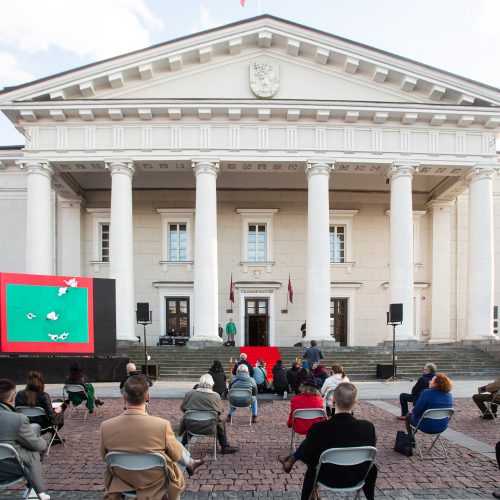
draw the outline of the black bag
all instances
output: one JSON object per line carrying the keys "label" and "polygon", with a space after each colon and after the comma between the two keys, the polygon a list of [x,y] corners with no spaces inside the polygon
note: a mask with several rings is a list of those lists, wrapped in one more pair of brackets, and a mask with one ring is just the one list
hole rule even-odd
{"label": "black bag", "polygon": [[397,433],[394,447],[394,451],[402,454],[405,456],[409,457],[413,455],[412,443],[412,439],[406,432],[402,431],[397,431]]}

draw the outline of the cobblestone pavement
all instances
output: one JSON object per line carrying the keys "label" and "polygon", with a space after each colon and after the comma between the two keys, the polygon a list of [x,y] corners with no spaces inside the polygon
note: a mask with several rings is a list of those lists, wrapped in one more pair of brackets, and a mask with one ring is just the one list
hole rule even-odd
{"label": "cobblestone pavement", "polygon": [[[187,499],[234,498],[299,498],[305,466],[299,462],[290,475],[283,472],[276,456],[289,450],[290,432],[286,425],[290,401],[278,400],[259,401],[259,422],[249,427],[247,413],[240,410],[233,419],[233,426],[227,426],[229,442],[241,449],[234,455],[217,455],[217,462],[210,461],[187,481],[187,490],[183,497]],[[495,461],[455,443],[446,442],[450,460],[422,461],[417,457],[406,458],[392,451],[396,430],[404,430],[404,423],[395,419],[394,415],[362,400],[355,409],[356,417],[373,421],[377,431],[378,464],[377,497],[399,499],[413,498],[424,499],[446,499],[491,498],[491,492],[500,486],[500,475]],[[53,499],[93,499],[102,497],[103,462],[99,454],[99,427],[102,420],[117,415],[122,411],[123,403],[117,399],[106,399],[102,417],[91,415],[85,422],[68,419],[61,433],[67,440],[65,447],[55,446],[44,462],[44,474],[47,488]],[[457,410],[451,428],[492,446],[500,437],[500,427],[493,422],[479,420],[477,409],[471,400],[458,400],[455,406]],[[150,404],[152,413],[169,419],[175,428],[181,419],[180,400],[155,400]],[[196,443],[193,453],[195,458],[211,453],[212,441],[207,438]],[[12,492],[1,491],[0,498],[12,498]],[[423,436],[424,443],[430,441]],[[325,493],[323,498],[331,498]]]}

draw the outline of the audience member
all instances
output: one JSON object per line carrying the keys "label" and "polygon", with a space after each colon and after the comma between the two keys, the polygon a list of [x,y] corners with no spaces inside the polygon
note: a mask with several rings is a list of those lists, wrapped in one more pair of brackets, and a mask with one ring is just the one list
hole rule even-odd
{"label": "audience member", "polygon": [[298,374],[300,367],[299,363],[296,361],[292,363],[291,368],[286,371],[286,375],[288,384],[290,386],[290,390],[296,394],[296,395],[300,393],[299,388],[300,385],[298,381]]}
{"label": "audience member", "polygon": [[213,391],[217,393],[223,399],[225,399],[228,391],[227,386],[227,377],[225,373],[222,365],[219,360],[214,360],[212,365],[208,372],[212,377],[214,382]]}
{"label": "audience member", "polygon": [[104,475],[106,493],[104,498],[108,500],[118,500],[122,498],[122,492],[134,490],[138,491],[138,498],[163,498],[166,493],[169,500],[178,500],[185,485],[184,478],[176,462],[185,466],[190,477],[206,460],[193,460],[187,451],[177,440],[173,432],[169,421],[161,418],[148,415],[145,406],[149,388],[146,378],[142,375],[135,375],[128,378],[123,387],[123,396],[126,407],[125,411],[120,415],[103,422],[101,426],[101,455],[104,460],[107,453],[114,451],[134,453],[159,453],[165,456],[167,463],[168,477],[165,477],[164,471],[158,468],[142,471],[132,471],[116,468],[113,476],[107,468]]}
{"label": "audience member", "polygon": [[311,340],[310,345],[306,350],[303,355],[304,362],[303,365],[304,368],[310,369],[314,363],[319,363],[324,357],[323,353],[321,349],[317,347],[317,340]]}
{"label": "audience member", "polygon": [[[481,418],[486,419],[493,419],[494,417],[489,414],[485,414],[487,409],[485,403],[486,402],[492,402],[494,393],[500,389],[500,377],[485,386],[478,388],[478,394],[475,394],[471,397],[481,412]],[[492,405],[492,413],[496,415],[498,407],[500,404],[500,395],[494,401],[499,405]]]}
{"label": "audience member", "polygon": [[[64,411],[67,407],[67,404],[62,402],[54,408],[49,394],[44,391],[45,388],[42,373],[35,371],[29,371],[27,379],[26,388],[17,393],[15,399],[15,406],[41,407],[45,412],[45,416],[29,417],[30,423],[35,423],[40,425],[43,434],[50,431],[54,435],[54,431],[50,426],[56,424],[60,430],[64,424]],[[65,441],[56,437],[53,442],[53,445],[61,444]]]}
{"label": "audience member", "polygon": [[247,360],[247,354],[245,353],[241,353],[240,355],[240,359],[235,365],[233,368],[232,373],[234,375],[236,375],[238,368],[241,364],[243,364],[247,366],[250,377],[253,377],[253,368],[249,362]]}
{"label": "audience member", "polygon": [[315,379],[309,370],[305,368],[300,368],[297,373],[297,383],[300,385],[307,381],[311,381],[312,382],[316,385]]}
{"label": "audience member", "polygon": [[[408,434],[411,435],[411,425],[416,426],[425,411],[429,409],[446,408],[451,408],[453,405],[453,399],[451,394],[452,384],[451,380],[444,374],[438,373],[430,380],[429,389],[425,389],[420,395],[414,407],[412,412],[407,414],[405,421]],[[439,433],[444,431],[447,427],[448,423],[447,419],[425,419],[419,427],[423,432],[432,433]]]}
{"label": "audience member", "polygon": [[[496,458],[499,469],[500,469],[500,441],[498,441],[495,446],[495,450]],[[499,499],[500,499],[500,489],[492,493],[493,497]]]}
{"label": "audience member", "polygon": [[266,365],[262,359],[259,359],[256,363],[253,373],[253,377],[257,385],[258,392],[263,393],[267,390],[267,374]]}
{"label": "audience member", "polygon": [[322,364],[318,363],[313,363],[312,367],[311,372],[315,380],[316,386],[320,389],[329,375],[327,368]]}
{"label": "audience member", "polygon": [[[357,397],[357,389],[352,383],[342,382],[335,388],[334,399],[336,412],[331,419],[314,424],[310,429],[306,438],[292,455],[284,456],[279,456],[284,472],[290,472],[295,462],[300,459],[308,466],[304,479],[301,496],[301,500],[309,500],[312,492],[317,466],[321,453],[330,448],[368,446],[376,446],[376,437],[374,425],[369,421],[355,419],[352,413]],[[368,463],[348,467],[328,464],[322,466],[318,480],[331,487],[345,487],[354,486],[363,478],[367,471]],[[373,500],[377,475],[377,470],[374,464],[368,474],[363,487],[363,492],[368,500]]]}
{"label": "audience member", "polygon": [[79,404],[84,401],[86,401],[86,406],[90,413],[93,413],[94,409],[94,405],[99,406],[104,404],[104,402],[96,396],[93,385],[89,382],[87,380],[83,372],[83,368],[78,362],[74,362],[69,367],[69,374],[65,381],[65,384],[70,384],[81,385],[85,391],[84,393],[71,393],[69,397],[74,404]]}
{"label": "audience member", "polygon": [[277,394],[285,398],[287,397],[288,385],[288,381],[286,375],[285,368],[283,367],[283,363],[280,358],[276,363],[272,370],[273,376],[273,384]]}
{"label": "audience member", "polygon": [[[343,367],[339,364],[333,364],[331,372],[331,376],[326,379],[321,389],[321,394],[324,396],[330,391],[338,386],[339,383],[346,382],[350,382],[348,377],[347,377]],[[333,402],[333,394],[330,394],[327,398],[326,403],[326,407],[328,415],[329,414],[335,413],[335,410]]]}
{"label": "audience member", "polygon": [[408,413],[408,402],[412,402],[414,407],[421,393],[426,389],[428,389],[430,381],[436,374],[436,365],[433,363],[428,363],[424,366],[422,375],[417,381],[412,389],[411,394],[407,393],[400,393],[401,416],[396,417],[400,420],[405,420]]}
{"label": "audience member", "polygon": [[150,388],[153,384],[153,383],[152,379],[148,376],[137,370],[136,365],[131,362],[126,365],[126,376],[120,383],[119,389],[121,392],[123,388],[126,381],[129,377],[134,376],[141,376],[141,375],[145,377]]}
{"label": "audience member", "polygon": [[[15,411],[14,400],[16,389],[15,383],[8,379],[0,379],[0,442],[14,446],[26,470],[28,487],[25,498],[40,498],[44,500],[50,500],[50,496],[43,492],[43,479],[40,455],[47,447],[46,441],[39,434],[40,428],[37,424],[31,426],[28,417]],[[5,460],[0,470],[0,482],[5,482],[18,478],[22,473],[17,463]],[[34,430],[38,430],[38,436]]]}
{"label": "audience member", "polygon": [[[210,374],[201,375],[197,388],[188,392],[185,396],[180,408],[184,412],[189,410],[208,411],[215,411],[219,415],[217,426],[217,435],[218,441],[221,447],[221,453],[226,454],[235,453],[237,448],[230,446],[227,440],[225,426],[220,417],[224,411],[224,405],[219,395],[213,391],[214,381]],[[179,434],[183,436],[182,440],[183,444],[187,444],[186,426],[183,418],[180,424]],[[199,427],[200,433],[209,430],[206,423],[200,422]]]}
{"label": "audience member", "polygon": [[[300,409],[311,409],[316,408],[323,409],[323,400],[316,386],[311,382],[306,381],[305,383],[300,386],[300,394],[293,397],[290,401],[290,413],[288,419],[287,426],[292,429],[292,420],[294,411]],[[295,432],[302,435],[306,435],[309,429],[314,423],[319,422],[324,419],[318,417],[315,419],[297,419],[294,428]]]}
{"label": "audience member", "polygon": [[[256,396],[257,394],[257,385],[254,379],[249,374],[248,368],[246,364],[239,364],[236,375],[232,378],[229,384],[229,389],[251,389],[252,395],[252,403],[251,407],[252,415],[252,423],[257,423],[258,405]],[[242,397],[230,397],[230,404],[228,412],[227,421],[231,422],[231,417],[236,411],[238,407],[245,405],[246,400]]]}

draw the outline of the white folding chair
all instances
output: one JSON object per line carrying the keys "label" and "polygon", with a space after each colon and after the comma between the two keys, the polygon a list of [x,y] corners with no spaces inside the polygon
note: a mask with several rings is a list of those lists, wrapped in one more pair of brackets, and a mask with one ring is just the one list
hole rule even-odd
{"label": "white folding chair", "polygon": [[[323,397],[324,407],[325,411],[328,416],[328,412],[327,408],[329,408],[333,411],[335,407],[333,396],[334,396],[335,389],[334,388],[327,390],[327,391]],[[332,406],[328,406],[328,400],[331,399],[331,402]]]}
{"label": "white folding chair", "polygon": [[[46,417],[48,421],[50,421],[46,414],[44,409],[40,407],[21,406],[17,406],[15,411],[26,415],[28,418],[33,417]],[[44,456],[49,456],[50,449],[56,437],[60,440],[64,446],[64,441],[58,433],[59,427],[57,423],[54,423],[42,428],[41,431],[42,433],[48,430],[52,430],[52,436]]]}
{"label": "white folding chair", "polygon": [[[75,413],[79,416],[81,414],[80,405],[84,403],[85,400],[78,404],[74,403],[71,397],[72,394],[82,393],[86,394],[85,388],[81,385],[77,384],[66,384],[63,388],[63,397],[65,400],[68,399],[70,400],[70,406],[68,409],[67,415],[66,417],[68,420],[72,418],[72,414]],[[83,417],[77,417],[74,419],[86,420],[89,410],[85,405],[85,411]]]}
{"label": "white folding chair", "polygon": [[[108,452],[105,457],[105,461],[111,474],[116,477],[114,467],[125,469],[129,471],[141,471],[154,468],[162,468],[167,478],[168,478],[167,466],[165,457],[159,453],[138,453],[116,452]],[[126,499],[136,499],[137,495],[136,490],[129,490],[131,491],[122,492],[122,496]]]}
{"label": "white folding chair", "polygon": [[[492,392],[492,397],[491,401],[485,401],[486,410],[483,415],[491,415],[492,418],[495,422],[496,424],[497,418],[497,412],[498,408],[500,405],[500,389],[493,393]],[[494,408],[495,406],[495,412],[494,410],[493,406]]]}
{"label": "white folding chair", "polygon": [[[0,482],[0,489],[6,488],[19,482],[20,481],[24,480],[28,483],[28,477],[24,466],[15,448],[8,444],[4,443],[0,443],[0,467],[2,467],[2,462],[8,460],[15,466],[16,461],[19,468],[19,474],[17,477],[13,475],[12,479]],[[37,493],[37,496],[40,500],[40,497]],[[13,496],[8,498],[14,498]]]}
{"label": "white folding chair", "polygon": [[[444,443],[441,438],[441,434],[446,430],[451,419],[454,413],[454,409],[450,408],[439,408],[437,409],[429,409],[425,411],[416,426],[411,425],[412,433],[412,437],[415,441],[416,446],[419,452],[420,458],[421,460],[430,459],[448,459],[447,451]],[[421,447],[415,437],[418,431],[419,431],[425,434],[436,435],[436,437],[429,448],[427,449],[427,453],[431,453],[430,452],[438,440],[441,445],[445,455],[437,456],[430,456],[424,458]],[[421,429],[421,424],[426,420],[442,420],[447,419],[446,426],[441,432],[435,433],[427,432]]]}
{"label": "white folding chair", "polygon": [[[247,388],[235,388],[229,390],[229,401],[230,407],[235,408],[250,408],[250,428],[252,425],[252,390]],[[244,403],[237,402],[237,404],[233,404],[234,398],[244,399]],[[230,424],[232,427],[232,419],[233,415],[231,413],[230,418]]]}
{"label": "white folding chair", "polygon": [[[370,446],[361,446],[359,447],[333,448],[325,450],[320,456],[318,464],[316,468],[316,474],[311,496],[313,500],[319,499],[316,488],[319,487],[329,491],[342,493],[356,492],[355,500],[357,499],[364,485],[370,470],[373,466],[377,453],[377,448]],[[338,488],[326,485],[318,480],[321,468],[323,464],[331,464],[341,466],[352,466],[361,464],[365,462],[370,462],[365,474],[358,483],[350,487]]]}
{"label": "white folding chair", "polygon": [[310,420],[320,418],[326,421],[326,413],[324,409],[316,408],[311,408],[309,409],[298,409],[293,412],[292,417],[291,440],[291,451],[294,452],[296,448],[295,445],[295,419]]}
{"label": "white folding chair", "polygon": [[[191,453],[194,444],[191,440],[191,437],[197,437],[213,436],[214,438],[213,459],[216,460],[217,444],[217,427],[219,415],[216,411],[204,410],[187,410],[184,415],[184,420],[186,428],[188,441],[187,446],[188,451]],[[210,426],[210,432],[202,433],[193,431],[193,427],[201,422],[205,423],[207,427]]]}

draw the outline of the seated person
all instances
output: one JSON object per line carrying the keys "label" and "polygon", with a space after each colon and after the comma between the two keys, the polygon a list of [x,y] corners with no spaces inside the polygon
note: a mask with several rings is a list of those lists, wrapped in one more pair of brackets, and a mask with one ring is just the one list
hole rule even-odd
{"label": "seated person", "polygon": [[[309,409],[314,408],[323,409],[323,400],[318,389],[312,382],[307,381],[299,387],[301,391],[299,395],[294,396],[290,401],[290,413],[288,419],[287,426],[292,429],[292,420],[294,411],[300,409]],[[315,419],[297,419],[296,417],[294,428],[295,433],[306,435],[312,425],[325,419],[319,417]]]}
{"label": "seated person", "polygon": [[262,359],[259,359],[256,363],[254,370],[253,377],[257,385],[258,391],[260,393],[264,393],[267,388],[267,374],[266,365]]}
{"label": "seated person", "polygon": [[297,383],[300,385],[307,381],[313,382],[316,386],[316,382],[313,376],[309,370],[305,368],[300,368],[297,373]]}
{"label": "seated person", "polygon": [[[451,394],[452,382],[445,374],[438,373],[430,380],[429,389],[424,390],[419,397],[417,402],[413,409],[413,412],[408,414],[405,421],[408,434],[412,436],[411,425],[416,426],[426,410],[440,408],[451,408],[453,405],[453,399]],[[425,419],[422,423],[419,429],[429,434],[442,432],[448,427],[448,419]]]}
{"label": "seated person", "polygon": [[436,365],[433,363],[428,363],[424,366],[422,375],[417,381],[412,389],[411,394],[407,393],[400,393],[400,402],[402,415],[397,417],[400,420],[405,420],[408,413],[408,402],[412,402],[413,405],[415,405],[421,393],[426,389],[428,389],[430,381],[436,374]]}
{"label": "seated person", "polygon": [[[30,422],[39,424],[42,430],[42,434],[49,432],[54,435],[54,431],[50,426],[56,424],[60,430],[64,424],[64,411],[67,407],[67,403],[63,403],[59,407],[53,408],[50,396],[44,390],[44,383],[42,373],[35,371],[29,371],[27,379],[26,388],[17,393],[15,399],[15,406],[41,407],[45,412],[45,416],[28,417]],[[61,444],[65,441],[58,438],[53,440],[53,445]]]}
{"label": "seated person", "polygon": [[225,373],[222,365],[219,360],[214,360],[213,364],[208,373],[211,375],[214,381],[213,391],[217,393],[222,399],[226,399],[227,393],[228,392],[227,385],[227,377]]}
{"label": "seated person", "polygon": [[288,390],[288,382],[282,360],[278,359],[275,365],[272,370],[273,376],[273,385],[276,392],[278,396],[282,396],[283,398],[287,397],[286,393]]}
{"label": "seated person", "polygon": [[[224,410],[224,405],[219,395],[213,391],[214,381],[210,374],[201,375],[197,388],[190,391],[186,394],[180,408],[184,412],[189,410],[210,411],[216,411],[219,417],[217,427],[217,438],[222,450],[221,451],[222,454],[229,454],[237,452],[237,448],[230,446],[227,440],[225,426],[220,417]],[[184,418],[180,422],[179,435],[182,435],[182,443],[187,445],[187,436]],[[197,430],[201,433],[208,431],[205,423],[200,422],[200,426]]]}
{"label": "seated person", "polygon": [[327,369],[323,364],[317,363],[313,363],[312,367],[311,372],[315,380],[317,388],[321,388],[322,387],[326,379],[328,378],[329,374]]}
{"label": "seated person", "polygon": [[[499,469],[500,469],[500,441],[498,441],[495,446],[495,450],[496,458]],[[500,499],[500,489],[492,493],[493,497],[499,499]]]}
{"label": "seated person", "polygon": [[[483,387],[478,387],[478,394],[474,394],[472,398],[474,402],[480,410],[482,414],[480,418],[489,419],[495,418],[489,414],[485,414],[487,409],[485,403],[487,401],[493,401],[493,394],[500,389],[500,377]],[[497,405],[492,405],[491,410],[494,415],[496,415],[498,407]],[[500,396],[498,396],[495,401],[500,406]]]}
{"label": "seated person", "polygon": [[131,362],[126,365],[126,376],[120,383],[120,390],[121,392],[123,388],[126,381],[130,376],[141,375],[145,377],[148,383],[149,387],[153,387],[153,382],[150,377],[137,370],[136,365]]}
{"label": "seated person", "polygon": [[307,348],[303,355],[304,362],[303,363],[303,368],[310,369],[314,363],[319,363],[324,357],[323,353],[321,349],[317,347],[317,340],[310,340],[310,347]]}
{"label": "seated person", "polygon": [[[366,446],[376,446],[375,426],[369,421],[356,419],[352,414],[357,398],[357,388],[351,383],[345,382],[338,385],[334,394],[334,400],[336,412],[330,419],[314,424],[310,429],[305,439],[292,455],[278,457],[283,466],[283,471],[289,473],[297,460],[302,460],[307,466],[302,489],[301,500],[309,500],[312,492],[317,466],[321,453],[330,448]],[[318,478],[320,482],[332,487],[347,487],[356,485],[366,474],[368,464],[364,463],[353,466],[339,466],[331,464],[323,465]],[[377,469],[374,464],[368,474],[363,487],[363,492],[368,500],[373,500],[377,475]]]}
{"label": "seated person", "polygon": [[115,468],[115,475],[111,475],[108,469],[105,469],[104,478],[106,493],[104,498],[111,500],[117,500],[122,498],[121,493],[125,491],[138,490],[138,498],[163,498],[167,492],[169,500],[178,500],[185,484],[183,476],[176,462],[185,466],[190,477],[206,460],[193,460],[188,452],[177,440],[173,432],[169,421],[146,414],[145,405],[149,388],[147,380],[143,375],[130,377],[124,384],[123,395],[126,408],[123,414],[105,421],[101,425],[101,455],[104,460],[107,452],[116,451],[134,453],[147,453],[156,452],[165,456],[169,473],[167,478],[164,471],[158,468],[142,471],[131,471]]}
{"label": "seated person", "polygon": [[[34,432],[34,428],[40,430],[37,424],[30,425],[28,417],[15,411],[14,404],[16,385],[10,379],[0,379],[0,442],[14,446],[24,466],[28,477],[27,482],[29,490],[25,493],[27,498],[37,498],[36,493],[43,500],[50,500],[50,496],[44,493],[42,469],[40,455],[47,447],[46,441]],[[6,482],[18,478],[22,472],[16,462],[4,460],[0,472],[0,482]]]}
{"label": "seated person", "polygon": [[[333,364],[331,372],[331,376],[327,378],[321,388],[321,394],[324,396],[330,391],[335,389],[339,383],[345,382],[349,382],[349,379],[346,375],[343,367],[339,364]],[[326,407],[328,415],[335,412],[333,401],[333,395],[329,395],[326,402]]]}
{"label": "seated person", "polygon": [[289,386],[292,392],[295,392],[296,396],[299,392],[298,374],[300,367],[299,363],[296,361],[292,363],[291,368],[286,371],[286,376],[288,383]]}
{"label": "seated person", "polygon": [[[257,395],[257,386],[254,379],[249,375],[248,368],[245,364],[239,364],[236,375],[232,378],[229,384],[229,389],[251,389],[252,397],[252,403],[251,407],[252,413],[252,423],[257,423],[258,407],[256,395]],[[238,406],[242,406],[247,402],[240,398],[234,398],[229,400],[230,404],[228,412],[227,421],[231,422],[231,417],[236,411]]]}
{"label": "seated person", "polygon": [[240,359],[235,365],[233,368],[232,373],[234,375],[236,375],[238,367],[242,364],[246,365],[248,368],[248,370],[250,377],[253,377],[253,368],[250,363],[250,362],[247,361],[247,354],[245,353],[241,353],[240,355]]}
{"label": "seated person", "polygon": [[71,384],[80,385],[84,388],[85,392],[80,394],[78,393],[71,393],[69,396],[70,401],[77,405],[86,400],[86,406],[90,413],[94,413],[94,405],[99,406],[104,404],[104,402],[96,396],[93,385],[87,381],[82,368],[78,362],[74,362],[69,367],[69,374],[65,381],[65,384]]}

